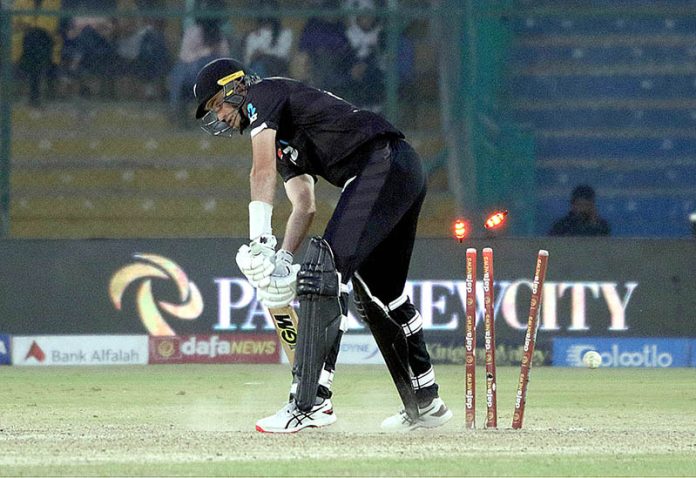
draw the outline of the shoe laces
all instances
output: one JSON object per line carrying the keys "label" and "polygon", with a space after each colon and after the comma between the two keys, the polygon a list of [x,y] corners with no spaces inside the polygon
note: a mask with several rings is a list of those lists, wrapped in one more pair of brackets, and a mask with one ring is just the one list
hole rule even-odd
{"label": "shoe laces", "polygon": [[284,406],[278,411],[277,415],[291,415],[296,407],[294,400],[284,404]]}

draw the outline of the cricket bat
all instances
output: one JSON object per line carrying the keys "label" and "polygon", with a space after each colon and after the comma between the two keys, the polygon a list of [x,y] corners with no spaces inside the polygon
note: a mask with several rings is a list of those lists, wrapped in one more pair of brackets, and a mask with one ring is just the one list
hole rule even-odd
{"label": "cricket bat", "polygon": [[291,305],[279,308],[268,309],[270,315],[274,323],[280,342],[292,367],[294,362],[295,350],[297,342],[297,331],[298,321],[297,314]]}

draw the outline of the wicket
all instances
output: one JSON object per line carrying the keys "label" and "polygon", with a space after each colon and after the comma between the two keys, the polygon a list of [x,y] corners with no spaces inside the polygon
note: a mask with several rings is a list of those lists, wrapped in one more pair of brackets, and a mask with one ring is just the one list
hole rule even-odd
{"label": "wicket", "polygon": [[[497,393],[495,353],[494,280],[493,249],[488,247],[482,250],[483,274],[484,321],[486,387],[486,429],[497,429]],[[465,266],[466,278],[465,331],[465,404],[466,408],[465,425],[467,429],[476,429],[475,425],[476,321],[477,302],[476,291],[476,274],[477,252],[475,248],[467,248],[466,253],[466,262]],[[538,253],[532,287],[532,294],[524,345],[512,424],[514,430],[522,427],[529,377],[539,323],[539,316],[543,287],[548,261],[548,251],[541,249]]]}
{"label": "wicket", "polygon": [[476,249],[470,248],[466,252],[466,286],[465,327],[465,371],[466,393],[465,397],[466,411],[466,427],[471,429],[475,428],[475,371],[476,361],[475,357],[476,339],[476,261],[477,254]]}
{"label": "wicket", "polygon": [[548,252],[544,250],[540,250],[538,254],[535,270],[535,274],[532,286],[532,294],[524,345],[524,354],[521,361],[521,367],[515,403],[515,409],[513,414],[512,429],[518,429],[522,428],[523,421],[526,402],[526,397],[530,371],[532,366],[533,357],[539,323],[539,314],[542,297],[543,287],[547,268],[548,258]]}
{"label": "wicket", "polygon": [[497,397],[495,353],[494,290],[493,252],[491,248],[483,248],[483,276],[485,351],[486,383],[486,392],[487,414],[485,428],[497,428]]}

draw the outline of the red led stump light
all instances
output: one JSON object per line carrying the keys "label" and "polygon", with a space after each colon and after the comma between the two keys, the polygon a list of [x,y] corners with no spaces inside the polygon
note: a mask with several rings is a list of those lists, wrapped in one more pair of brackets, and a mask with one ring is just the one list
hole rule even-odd
{"label": "red led stump light", "polygon": [[502,225],[505,221],[508,214],[508,209],[503,211],[498,211],[490,215],[486,220],[484,224],[484,227],[489,230],[496,229]]}

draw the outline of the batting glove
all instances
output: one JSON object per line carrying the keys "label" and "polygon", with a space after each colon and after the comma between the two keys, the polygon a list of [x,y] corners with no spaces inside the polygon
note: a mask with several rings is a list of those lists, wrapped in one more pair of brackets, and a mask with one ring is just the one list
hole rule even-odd
{"label": "batting glove", "polygon": [[272,278],[282,278],[291,274],[291,269],[293,265],[293,254],[286,250],[281,249],[275,253],[271,260],[273,264],[273,269],[269,271],[267,275],[257,281],[257,287],[262,288],[268,287],[271,282]]}
{"label": "batting glove", "polygon": [[263,235],[256,239],[251,241],[250,244],[241,246],[236,256],[236,261],[239,268],[253,287],[259,287],[259,282],[271,275],[275,268],[274,258],[277,241],[273,235]]}
{"label": "batting glove", "polygon": [[300,268],[299,264],[293,264],[293,255],[288,251],[282,249],[276,253],[274,258],[275,266],[273,272],[266,278],[259,282],[258,293],[259,299],[264,306],[268,308],[277,308],[286,306],[293,300],[296,294],[296,288],[297,274]]}

